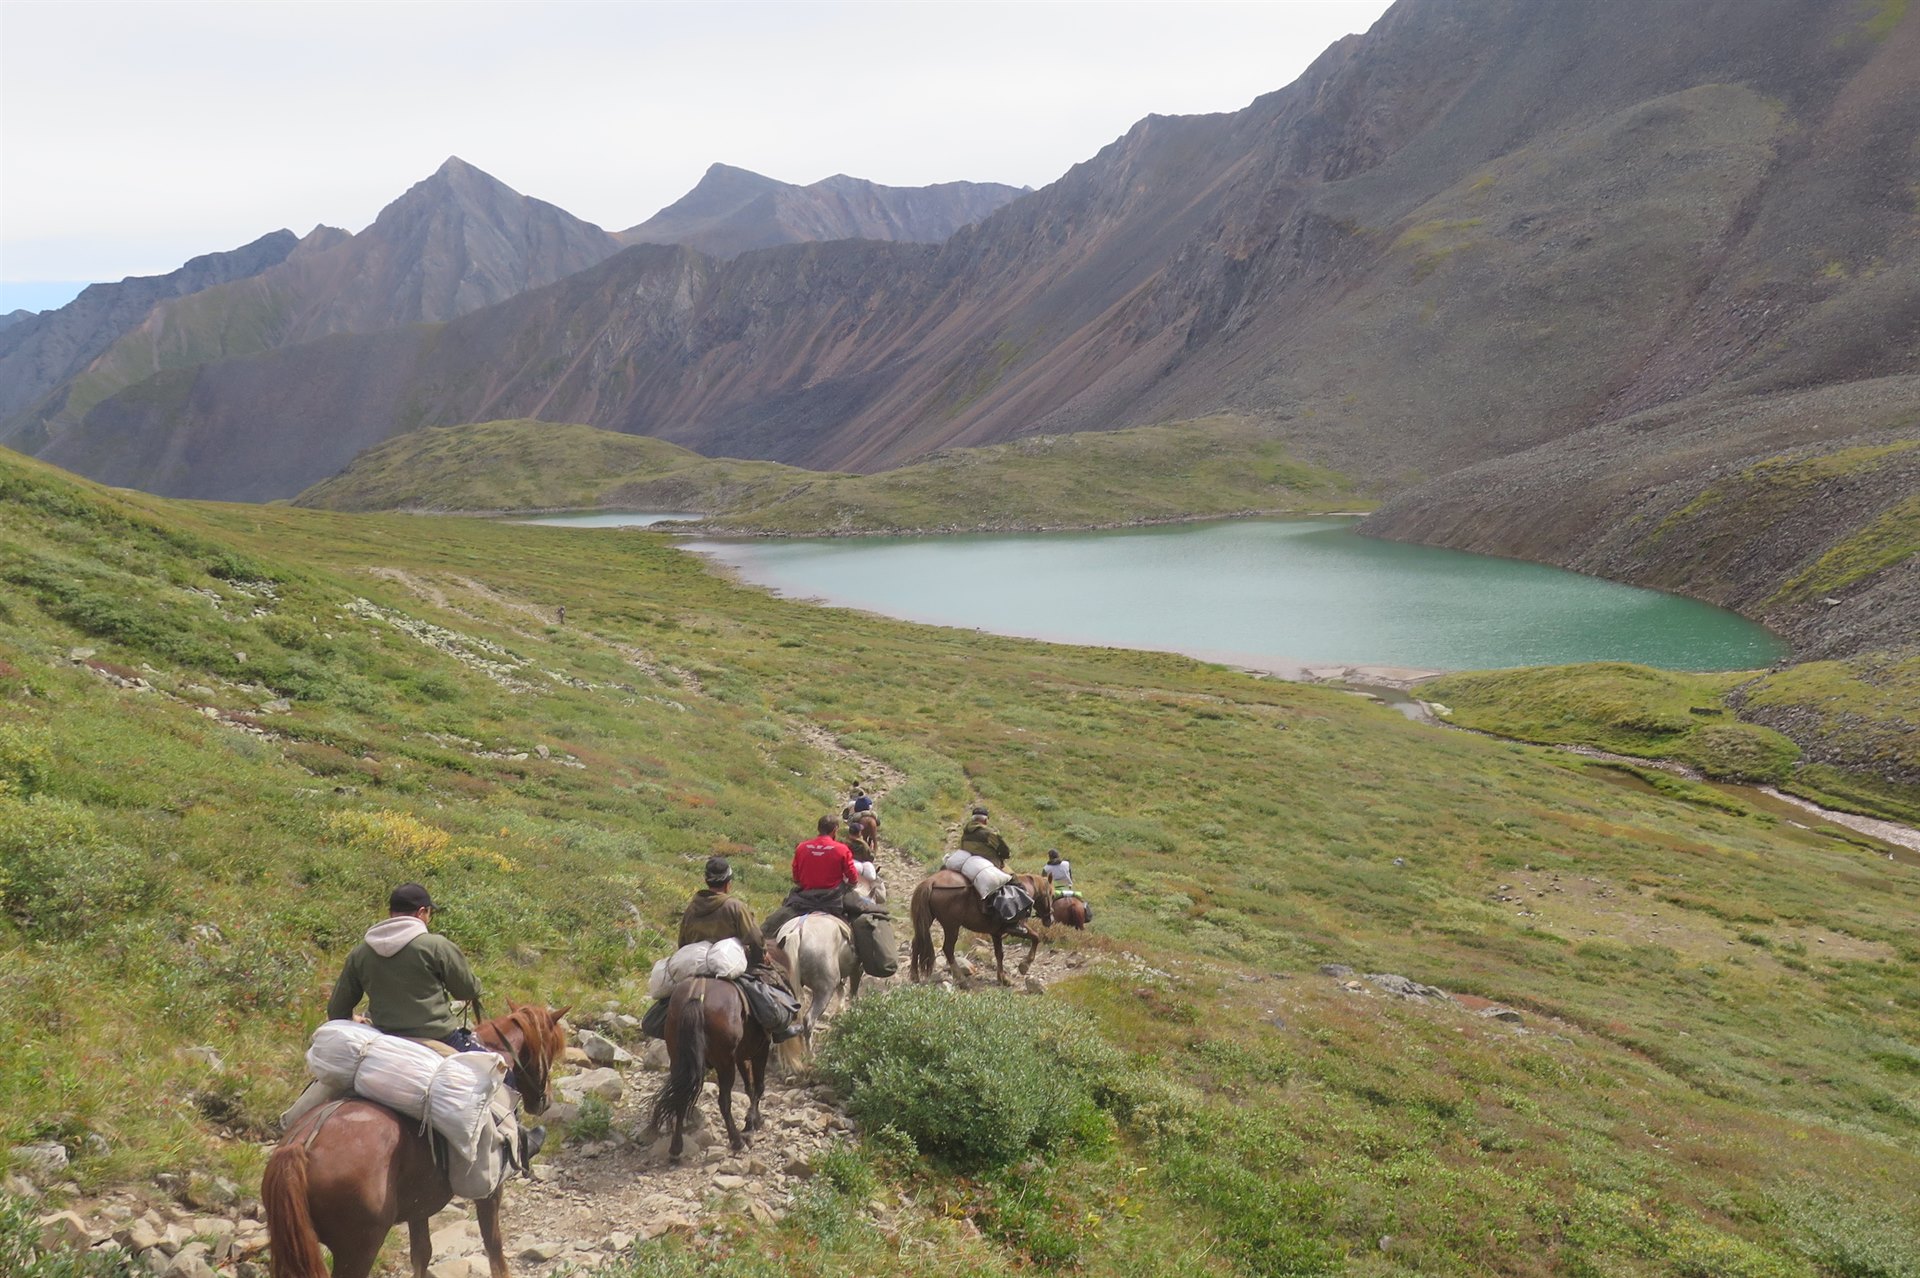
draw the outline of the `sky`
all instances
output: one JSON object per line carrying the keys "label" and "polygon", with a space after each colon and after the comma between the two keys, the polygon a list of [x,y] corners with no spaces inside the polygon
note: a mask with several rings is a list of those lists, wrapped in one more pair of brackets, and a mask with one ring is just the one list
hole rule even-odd
{"label": "sky", "polygon": [[1238,3],[636,3],[292,0],[221,3],[0,0],[0,312],[60,306],[87,282],[168,272],[196,254],[236,247],[280,227],[363,229],[384,205],[456,154],[516,189],[614,231],[636,224],[689,190],[713,161],[801,184],[839,173],[904,187],[960,179],[1042,187],[1149,115],[1231,111],[1292,81],[1329,44],[1376,21],[1388,0],[1267,0]]}

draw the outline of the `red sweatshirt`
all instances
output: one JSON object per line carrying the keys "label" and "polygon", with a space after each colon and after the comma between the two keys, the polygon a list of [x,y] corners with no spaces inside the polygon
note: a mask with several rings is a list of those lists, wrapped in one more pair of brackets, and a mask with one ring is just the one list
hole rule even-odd
{"label": "red sweatshirt", "polygon": [[804,889],[834,888],[843,884],[856,884],[858,879],[852,854],[848,847],[829,836],[821,835],[797,845],[792,866],[792,878],[797,887]]}

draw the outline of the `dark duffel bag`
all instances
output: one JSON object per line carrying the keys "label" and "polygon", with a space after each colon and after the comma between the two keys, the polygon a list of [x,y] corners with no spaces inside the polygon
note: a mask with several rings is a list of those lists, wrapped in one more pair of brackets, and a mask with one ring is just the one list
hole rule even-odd
{"label": "dark duffel bag", "polygon": [[739,977],[733,982],[746,998],[750,1012],[755,1020],[770,1037],[778,1042],[791,1027],[800,1010],[799,1000],[795,996],[772,984],[749,977]]}
{"label": "dark duffel bag", "polygon": [[853,945],[863,971],[871,977],[892,977],[898,970],[897,947],[890,919],[885,914],[863,913],[850,920]]}

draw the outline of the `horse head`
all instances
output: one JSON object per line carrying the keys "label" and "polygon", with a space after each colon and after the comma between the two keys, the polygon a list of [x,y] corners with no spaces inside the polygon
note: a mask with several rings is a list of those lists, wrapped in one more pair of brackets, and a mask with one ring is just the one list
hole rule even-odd
{"label": "horse head", "polygon": [[1020,874],[1018,878],[1032,896],[1035,912],[1040,922],[1049,926],[1054,923],[1053,908],[1053,882],[1047,875],[1027,874]]}
{"label": "horse head", "polygon": [[478,1027],[476,1033],[483,1043],[507,1059],[512,1075],[511,1081],[529,1115],[538,1116],[551,1105],[551,1069],[565,1049],[565,1035],[559,1023],[571,1006],[554,1010],[534,1005],[517,1005],[507,1000],[508,1014],[485,1022]]}

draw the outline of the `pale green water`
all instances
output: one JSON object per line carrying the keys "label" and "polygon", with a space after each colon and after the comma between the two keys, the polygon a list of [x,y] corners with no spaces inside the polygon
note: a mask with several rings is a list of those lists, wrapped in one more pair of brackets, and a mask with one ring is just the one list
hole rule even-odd
{"label": "pale green water", "polygon": [[1174,651],[1246,664],[1341,663],[1454,670],[1616,659],[1687,671],[1764,667],[1786,651],[1781,640],[1736,614],[1698,602],[1528,563],[1359,537],[1346,519],[1227,522],[1101,533],[759,541],[697,541],[687,545],[731,565],[744,579],[795,595],[913,620],[1065,642]]}

